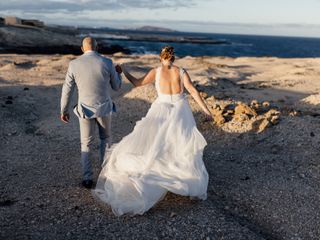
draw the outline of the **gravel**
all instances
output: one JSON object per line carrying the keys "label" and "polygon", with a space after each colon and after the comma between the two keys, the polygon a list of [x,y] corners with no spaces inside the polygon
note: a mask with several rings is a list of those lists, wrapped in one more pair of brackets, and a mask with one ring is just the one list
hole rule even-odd
{"label": "gravel", "polygon": [[[319,239],[320,233],[320,183],[320,137],[319,118],[308,115],[292,116],[283,115],[278,125],[272,127],[259,134],[254,132],[236,133],[229,133],[214,125],[202,129],[201,117],[192,104],[199,127],[209,143],[203,156],[210,176],[207,201],[198,201],[171,194],[144,215],[134,216],[115,217],[108,206],[103,205],[93,199],[91,192],[81,187],[79,130],[76,118],[72,115],[71,124],[65,125],[59,122],[59,100],[62,80],[59,84],[39,86],[19,84],[15,82],[2,84],[0,90],[0,117],[1,121],[0,134],[0,184],[0,239],[226,239],[230,240],[265,239]],[[118,141],[132,130],[136,121],[144,116],[154,96],[154,89],[150,87],[132,90],[126,83],[121,93],[114,96],[119,112],[113,116],[113,124],[114,142]],[[93,155],[96,180],[98,172],[98,150]],[[4,104],[9,100],[8,96],[12,96],[12,104]],[[62,79],[64,70],[56,77]],[[229,97],[234,97],[230,92]]]}

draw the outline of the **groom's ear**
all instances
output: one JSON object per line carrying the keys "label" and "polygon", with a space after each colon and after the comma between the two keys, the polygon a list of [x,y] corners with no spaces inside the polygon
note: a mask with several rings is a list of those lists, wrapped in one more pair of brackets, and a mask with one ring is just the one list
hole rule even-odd
{"label": "groom's ear", "polygon": [[85,52],[83,48],[83,46],[81,46],[81,49],[83,53]]}

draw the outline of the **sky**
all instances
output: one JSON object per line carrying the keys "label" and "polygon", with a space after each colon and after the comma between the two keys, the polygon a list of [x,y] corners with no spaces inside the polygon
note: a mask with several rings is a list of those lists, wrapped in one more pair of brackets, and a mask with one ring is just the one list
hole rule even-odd
{"label": "sky", "polygon": [[4,16],[13,15],[24,18],[34,18],[42,20],[50,24],[57,24],[78,26],[101,27],[128,28],[135,28],[147,25],[170,28],[178,31],[224,33],[270,35],[320,37],[320,0],[215,0],[190,0],[188,1],[178,0],[61,0],[0,0],[0,15]]}

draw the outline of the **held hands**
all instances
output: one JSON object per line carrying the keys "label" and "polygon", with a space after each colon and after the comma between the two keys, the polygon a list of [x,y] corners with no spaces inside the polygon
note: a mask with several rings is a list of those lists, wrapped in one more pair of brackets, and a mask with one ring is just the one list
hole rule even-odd
{"label": "held hands", "polygon": [[70,117],[69,114],[62,114],[60,118],[62,122],[66,123],[70,123],[69,122]]}

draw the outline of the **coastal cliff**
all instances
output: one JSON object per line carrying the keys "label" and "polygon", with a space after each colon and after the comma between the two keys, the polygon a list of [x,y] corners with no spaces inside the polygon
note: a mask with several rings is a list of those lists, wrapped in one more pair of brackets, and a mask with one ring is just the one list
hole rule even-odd
{"label": "coastal cliff", "polygon": [[[34,54],[73,54],[78,55],[82,53],[80,48],[82,39],[79,35],[80,33],[76,28],[56,26],[40,28],[24,26],[12,26],[2,25],[0,28],[0,53]],[[111,54],[119,52],[130,53],[130,51],[118,45],[111,45],[104,42],[99,42],[99,52],[106,54]]]}

